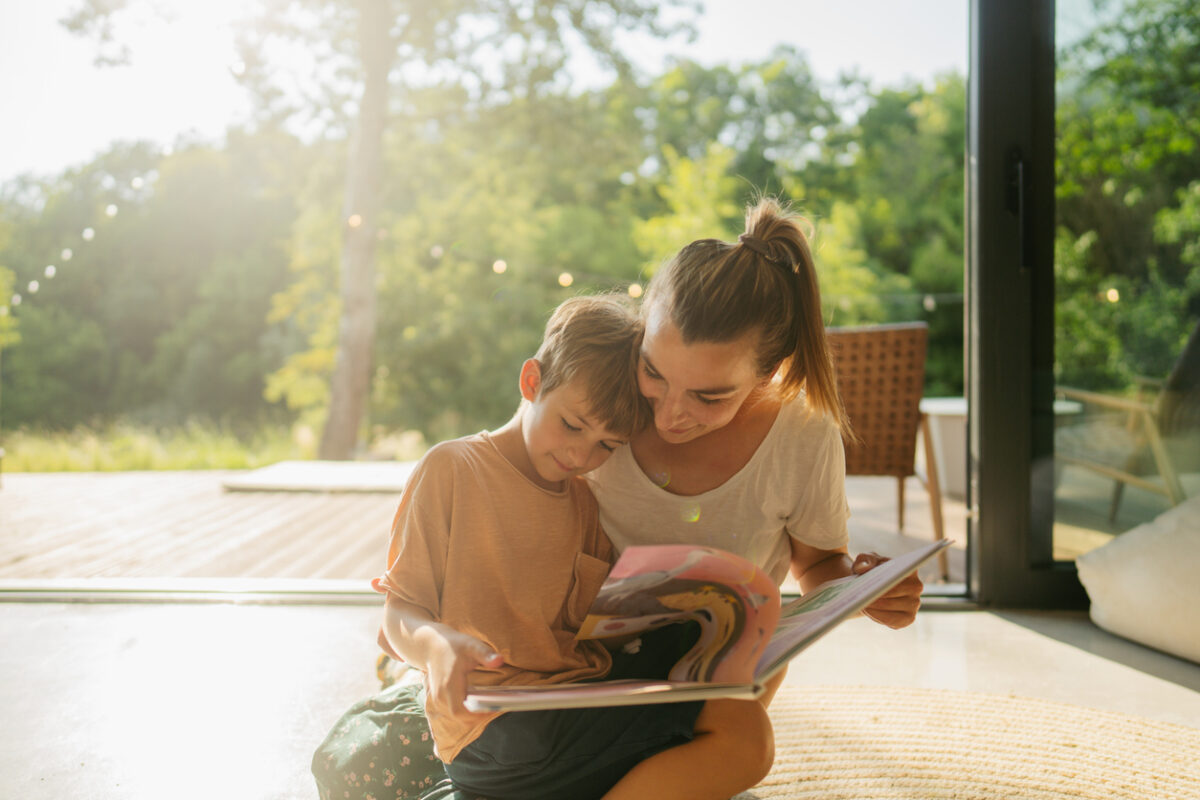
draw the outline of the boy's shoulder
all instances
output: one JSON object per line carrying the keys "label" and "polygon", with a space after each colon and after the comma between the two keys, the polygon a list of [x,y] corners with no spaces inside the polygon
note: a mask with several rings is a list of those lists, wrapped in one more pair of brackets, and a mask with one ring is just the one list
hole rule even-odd
{"label": "boy's shoulder", "polygon": [[427,469],[436,469],[449,467],[458,464],[473,462],[486,457],[494,451],[494,446],[483,432],[440,442],[430,448],[421,459],[421,465]]}

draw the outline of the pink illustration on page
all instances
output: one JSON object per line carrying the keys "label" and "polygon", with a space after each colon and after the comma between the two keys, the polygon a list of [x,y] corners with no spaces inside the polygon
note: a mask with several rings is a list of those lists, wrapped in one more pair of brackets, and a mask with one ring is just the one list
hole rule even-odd
{"label": "pink illustration on page", "polygon": [[699,641],[675,666],[668,676],[671,681],[748,682],[754,680],[754,669],[778,621],[780,607],[778,587],[761,569],[720,550],[682,545],[676,546],[632,547],[625,549],[600,591],[577,637],[584,639],[611,637],[648,631],[669,624],[693,619],[700,622],[701,634]]}

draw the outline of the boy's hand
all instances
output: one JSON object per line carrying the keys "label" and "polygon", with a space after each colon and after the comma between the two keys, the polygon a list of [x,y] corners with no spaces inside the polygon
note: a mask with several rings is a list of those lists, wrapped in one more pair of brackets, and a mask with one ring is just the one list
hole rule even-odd
{"label": "boy's hand", "polygon": [[[894,629],[906,627],[914,621],[920,602],[923,584],[915,570],[864,610],[864,614],[875,621]],[[852,574],[859,576],[889,559],[874,553],[862,553],[857,556],[852,565]]]}
{"label": "boy's hand", "polygon": [[428,663],[428,701],[438,712],[468,723],[482,716],[466,710],[463,704],[466,697],[470,673],[481,667],[495,669],[503,665],[503,659],[483,642],[471,636],[451,630],[438,638],[437,644],[430,649]]}

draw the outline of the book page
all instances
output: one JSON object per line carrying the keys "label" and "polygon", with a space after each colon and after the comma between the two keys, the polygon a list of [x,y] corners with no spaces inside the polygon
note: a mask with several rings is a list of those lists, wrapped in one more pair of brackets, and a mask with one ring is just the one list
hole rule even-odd
{"label": "book page", "polygon": [[589,639],[619,636],[648,630],[678,621],[693,619],[700,623],[701,639],[676,665],[668,677],[675,681],[750,683],[754,677],[754,670],[779,617],[779,595],[777,585],[760,569],[741,557],[714,548],[680,545],[630,547],[625,550],[598,595],[576,638]]}
{"label": "book page", "polygon": [[774,634],[760,658],[755,672],[757,680],[762,681],[774,674],[792,658],[846,618],[856,614],[912,572],[923,562],[951,542],[941,540],[893,558],[860,575],[847,577],[827,582],[806,595],[783,606]]}
{"label": "book page", "polygon": [[472,711],[506,711],[658,704],[728,697],[753,700],[761,691],[752,684],[703,683],[664,681],[620,680],[525,687],[503,686],[473,688],[466,699],[466,707]]}

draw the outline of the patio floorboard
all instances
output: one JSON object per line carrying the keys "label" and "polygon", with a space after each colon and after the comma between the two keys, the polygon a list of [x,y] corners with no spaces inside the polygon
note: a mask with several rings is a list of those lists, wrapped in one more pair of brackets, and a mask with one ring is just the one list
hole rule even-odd
{"label": "patio floorboard", "polygon": [[[143,578],[306,578],[369,579],[383,570],[389,528],[399,497],[398,492],[234,492],[223,489],[222,482],[238,471],[202,471],[89,473],[6,473],[0,486],[0,579]],[[848,477],[852,552],[871,550],[893,556],[933,538],[928,496],[916,478],[906,484],[906,531],[898,533],[895,479]],[[949,558],[951,582],[964,581],[965,509],[960,501],[944,500],[945,533],[956,541]],[[926,583],[936,581],[936,565],[928,564]]]}

